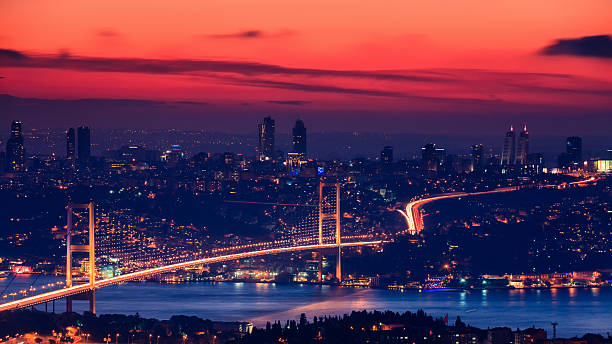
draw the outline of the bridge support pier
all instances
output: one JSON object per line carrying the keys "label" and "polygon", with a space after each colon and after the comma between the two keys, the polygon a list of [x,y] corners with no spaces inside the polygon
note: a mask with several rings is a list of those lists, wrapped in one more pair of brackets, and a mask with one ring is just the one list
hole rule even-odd
{"label": "bridge support pier", "polygon": [[66,297],[66,311],[68,312],[72,312],[73,310],[73,301],[76,300],[82,300],[89,301],[89,312],[93,313],[94,314],[96,313],[95,302],[95,290],[92,289],[85,293],[81,294],[73,295]]}
{"label": "bridge support pier", "polygon": [[341,259],[341,247],[342,246],[338,245],[338,249],[336,263],[336,278],[338,279],[338,283],[340,283],[342,282],[342,278]]}
{"label": "bridge support pier", "polygon": [[318,282],[321,283],[322,283],[322,278],[323,260],[323,251],[321,250],[319,250],[318,255]]}

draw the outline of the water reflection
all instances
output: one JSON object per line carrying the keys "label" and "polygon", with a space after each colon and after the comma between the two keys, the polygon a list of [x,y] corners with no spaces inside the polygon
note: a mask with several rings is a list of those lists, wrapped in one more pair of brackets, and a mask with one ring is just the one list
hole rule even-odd
{"label": "water reflection", "polygon": [[[563,325],[558,328],[558,335],[568,337],[588,332],[599,333],[605,336],[608,331],[612,332],[612,288],[581,289],[503,290],[477,290],[457,292],[419,292],[411,290],[402,293],[380,289],[358,289],[307,285],[303,286],[259,283],[203,283],[167,284],[134,282],[100,289],[97,293],[97,309],[100,314],[113,313],[134,314],[138,311],[141,316],[166,319],[175,314],[192,315],[222,321],[234,321],[238,320],[253,321],[256,326],[265,325],[266,321],[294,319],[304,312],[310,318],[321,315],[341,315],[356,310],[390,310],[398,312],[423,310],[437,318],[448,313],[451,320],[459,314],[465,322],[475,326],[484,327],[506,326],[526,328],[532,325],[550,330],[550,321],[562,319]],[[82,312],[88,308],[87,302],[75,302],[75,311]],[[65,311],[65,302],[59,299],[56,303],[56,311]],[[32,284],[32,280],[18,280],[19,286]],[[44,310],[44,305],[38,305],[38,309]],[[0,280],[0,288],[5,287]]]}

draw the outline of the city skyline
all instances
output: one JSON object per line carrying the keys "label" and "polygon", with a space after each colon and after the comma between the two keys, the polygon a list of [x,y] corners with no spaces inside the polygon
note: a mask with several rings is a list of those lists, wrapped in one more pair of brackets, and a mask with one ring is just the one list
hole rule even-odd
{"label": "city skyline", "polygon": [[174,1],[162,0],[0,0],[0,344],[272,344],[350,343],[475,344],[612,344],[612,0],[425,1],[273,0]]}
{"label": "city skyline", "polygon": [[[423,142],[430,142],[421,148],[418,139],[407,146],[405,142],[397,141],[400,154],[398,159],[416,159],[427,146],[432,144],[443,152],[443,158],[437,158],[442,165],[447,152],[463,158],[470,156],[475,167],[485,160],[497,157],[501,166],[524,166],[537,160],[549,167],[567,167],[570,161],[575,165],[582,160],[582,137],[571,136],[563,138],[566,148],[560,150],[560,138],[541,137],[539,150],[530,149],[530,136],[525,122],[517,139],[512,123],[500,146],[494,143],[500,139],[490,136],[464,139],[458,147],[455,137],[446,142],[440,135],[434,144],[431,138],[422,137]],[[59,141],[63,138],[52,136],[55,129],[34,128],[24,137],[34,141],[35,150],[29,152],[31,156],[44,156],[48,154],[73,158],[82,163],[90,160],[92,147],[97,147],[97,155],[106,156],[121,146],[126,147],[122,142],[128,141],[132,144],[144,148],[152,148],[162,151],[167,149],[186,148],[188,156],[202,153],[203,146],[193,146],[182,147],[178,144],[197,132],[210,137],[213,142],[216,135],[228,135],[224,133],[211,133],[195,130],[141,130],[138,139],[139,130],[116,131],[113,142],[91,142],[90,128],[86,126],[79,126],[76,131],[72,128],[65,129],[64,149]],[[276,133],[275,120],[269,116],[263,119],[262,123],[257,124],[257,140],[253,148],[245,148],[255,135],[229,136],[232,143],[215,147],[212,143],[205,151],[210,154],[231,152],[250,156],[253,152],[260,160],[283,159],[281,154],[292,154],[305,162],[307,157],[306,146],[307,136],[304,121],[297,119],[290,134]],[[316,145],[315,153],[312,157],[328,159],[333,158],[377,158],[379,152],[375,146],[367,144],[354,153],[347,152],[334,156],[325,156],[326,145],[340,143],[348,147],[356,144],[355,139],[365,135],[370,140],[391,149],[391,157],[393,157],[393,146],[389,146],[391,136],[387,134],[380,136],[378,140],[372,134],[352,132],[343,136],[338,133],[314,133]],[[604,142],[592,142],[585,152],[587,159],[598,158],[608,159],[610,148]],[[155,134],[171,134],[174,138],[164,144],[157,143],[147,145],[142,135],[149,136]],[[22,121],[12,121],[11,126],[11,135],[6,141],[7,146],[6,155],[10,156],[10,146],[16,131],[21,138],[21,129],[15,131],[15,126],[22,128]],[[572,139],[579,141],[573,149],[579,151],[578,155],[571,152],[569,146]],[[479,158],[474,158],[474,147],[480,147]],[[386,160],[382,153],[379,160]],[[443,143],[453,142],[448,147]],[[281,139],[279,143],[276,138],[277,134]],[[4,140],[0,136],[0,144]],[[542,146],[549,148],[541,150]],[[325,143],[319,142],[323,138]],[[366,146],[369,150],[363,151]]]}

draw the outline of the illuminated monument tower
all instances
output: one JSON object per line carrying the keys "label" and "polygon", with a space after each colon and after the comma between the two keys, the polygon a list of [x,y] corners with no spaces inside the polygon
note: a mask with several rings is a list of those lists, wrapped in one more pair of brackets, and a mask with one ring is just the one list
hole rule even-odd
{"label": "illuminated monument tower", "polygon": [[11,130],[9,139],[7,141],[6,151],[7,171],[12,172],[16,172],[24,170],[25,154],[24,145],[22,131],[22,123],[19,121],[13,121],[11,125]]}
{"label": "illuminated monument tower", "polygon": [[[91,313],[95,313],[95,227],[94,204],[93,202],[85,204],[77,204],[70,202],[67,207],[67,225],[66,244],[67,248],[66,265],[66,288],[72,287],[72,256],[74,252],[79,252],[88,253],[88,263],[89,287],[89,291],[86,293],[68,296],[66,300],[67,312],[72,312],[72,301],[84,299],[89,301]],[[73,223],[74,209],[88,209],[88,244],[72,244],[72,235],[75,229],[75,221]]]}
{"label": "illuminated monument tower", "polygon": [[516,152],[515,161],[515,165],[525,166],[527,163],[527,157],[529,153],[529,133],[527,130],[526,125],[524,125],[523,131],[520,133]]}
{"label": "illuminated monument tower", "polygon": [[273,157],[274,149],[275,121],[270,117],[265,117],[263,123],[258,125],[258,134],[259,144],[258,148],[259,158],[262,161],[267,160],[271,160]]}
{"label": "illuminated monument tower", "polygon": [[512,124],[509,131],[506,134],[503,145],[503,149],[501,159],[501,166],[507,166],[513,164],[515,159],[515,135]]}

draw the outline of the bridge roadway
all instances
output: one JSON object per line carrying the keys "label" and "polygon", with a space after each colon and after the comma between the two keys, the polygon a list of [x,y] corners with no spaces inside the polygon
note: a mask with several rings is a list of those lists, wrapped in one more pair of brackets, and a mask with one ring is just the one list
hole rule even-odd
{"label": "bridge roadway", "polygon": [[[337,248],[337,245],[335,244],[309,245],[298,246],[283,248],[278,248],[259,250],[218,256],[189,261],[140,271],[101,280],[95,280],[95,289],[96,289],[132,280],[144,278],[153,275],[193,266],[202,265],[257,256],[276,254],[290,252],[316,250],[330,248]],[[28,307],[73,295],[89,291],[91,289],[89,283],[86,283],[37,295],[1,304],[0,305],[0,311],[16,309]],[[381,244],[381,241],[361,241],[353,242],[341,243],[341,247],[374,245]]]}

